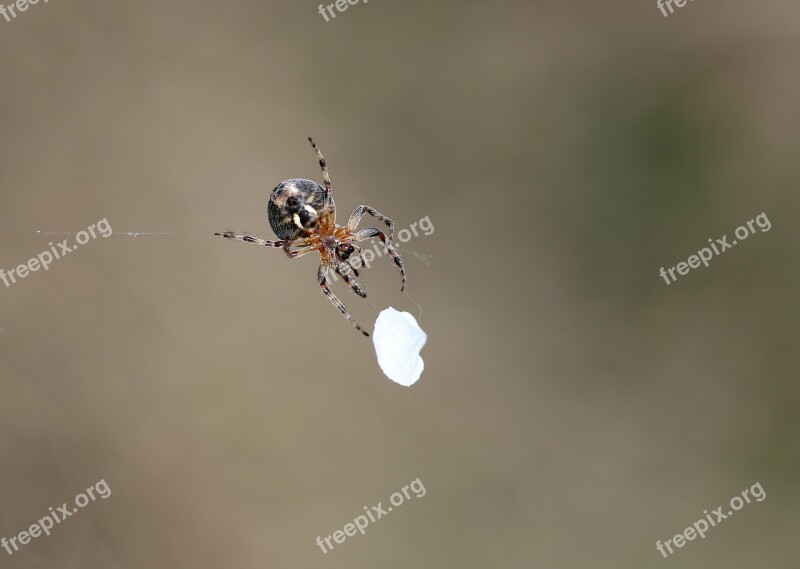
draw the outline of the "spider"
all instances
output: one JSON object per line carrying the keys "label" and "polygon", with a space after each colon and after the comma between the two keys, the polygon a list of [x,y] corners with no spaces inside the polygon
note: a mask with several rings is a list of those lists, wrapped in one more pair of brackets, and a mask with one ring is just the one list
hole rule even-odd
{"label": "spider", "polygon": [[[367,204],[358,206],[351,215],[346,226],[337,225],[335,221],[336,210],[332,194],[332,186],[325,159],[313,139],[309,137],[309,141],[318,158],[323,176],[324,188],[315,182],[304,179],[288,179],[277,185],[271,192],[268,203],[268,217],[271,228],[280,240],[269,241],[246,234],[238,235],[231,231],[214,234],[225,238],[268,247],[282,248],[291,260],[315,251],[319,252],[321,259],[317,279],[323,293],[350,323],[365,336],[370,336],[360,326],[341,301],[331,290],[327,282],[328,273],[331,269],[340,276],[358,296],[365,298],[366,294],[351,274],[358,278],[359,274],[349,257],[356,251],[363,267],[363,250],[357,243],[373,237],[379,238],[400,270],[401,278],[401,291],[405,291],[406,277],[403,261],[392,245],[395,223],[390,219]],[[356,231],[356,228],[365,212],[388,225],[388,236],[374,226]]]}

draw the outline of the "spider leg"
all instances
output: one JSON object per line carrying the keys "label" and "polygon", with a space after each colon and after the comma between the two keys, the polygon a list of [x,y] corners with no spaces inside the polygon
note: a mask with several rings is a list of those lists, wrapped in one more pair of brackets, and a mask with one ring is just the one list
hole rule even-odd
{"label": "spider leg", "polygon": [[[360,266],[363,267],[364,265],[363,250],[360,245],[356,242],[352,242],[351,244],[358,250],[358,257],[360,260]],[[348,261],[348,264],[353,268],[354,272],[357,277],[359,276],[358,271],[353,267],[351,262]]]}
{"label": "spider leg", "polygon": [[393,242],[393,237],[395,224],[394,221],[371,207],[366,205],[359,205],[351,215],[348,222],[348,228],[354,232],[363,215],[367,213],[379,220],[385,222],[389,229],[389,240]]}
{"label": "spider leg", "polygon": [[292,251],[288,251],[287,253],[290,259],[294,259],[302,256],[312,252],[318,251],[318,248],[315,246],[308,246]]}
{"label": "spider leg", "polygon": [[[287,256],[293,259],[317,249],[314,237],[305,237],[289,241],[283,241],[283,249]],[[294,251],[289,250],[292,247],[299,247],[299,249]]]}
{"label": "spider leg", "polygon": [[395,263],[399,267],[401,274],[401,292],[405,290],[407,278],[405,273],[403,261],[383,232],[374,227],[370,227],[362,230],[354,234],[356,240],[360,241],[377,236],[383,243]]}
{"label": "spider leg", "polygon": [[248,234],[238,235],[231,231],[227,231],[223,233],[214,233],[215,236],[220,236],[229,239],[270,247],[284,247],[286,242],[281,240],[277,241],[270,241],[254,237]]}
{"label": "spider leg", "polygon": [[[215,233],[214,235],[223,237],[228,239],[270,247],[282,247],[289,258],[293,259],[299,257],[317,250],[316,246],[306,244],[306,238],[293,241],[270,241],[254,237],[248,234],[240,235],[235,234],[230,231],[223,233]],[[292,246],[300,246],[300,249],[292,251],[288,249]]]}
{"label": "spider leg", "polygon": [[342,270],[343,266],[350,269],[350,270],[355,271],[350,264],[345,262],[340,264],[341,265],[336,266],[335,271],[338,275],[342,277],[344,281],[348,284],[355,294],[362,297],[362,298],[366,298],[366,294],[361,287],[355,280],[350,277],[348,270]]}
{"label": "spider leg", "polygon": [[358,249],[358,258],[361,259],[361,265],[363,268],[364,264],[364,251],[358,243],[351,243],[351,245],[357,249]]}
{"label": "spider leg", "polygon": [[353,266],[352,262],[348,260],[343,263],[345,265],[352,271],[355,277],[359,277],[360,275],[357,269]]}
{"label": "spider leg", "polygon": [[353,317],[349,313],[345,306],[331,290],[327,283],[327,278],[328,266],[324,263],[320,265],[318,272],[318,280],[323,292],[344,317],[359,331],[365,336],[369,336],[369,334],[361,328]]}
{"label": "spider leg", "polygon": [[327,167],[327,163],[319,149],[312,138],[308,137],[309,141],[316,153],[319,160],[319,164],[322,170],[324,186],[325,188],[325,204],[328,205],[331,200],[332,186],[330,176]]}

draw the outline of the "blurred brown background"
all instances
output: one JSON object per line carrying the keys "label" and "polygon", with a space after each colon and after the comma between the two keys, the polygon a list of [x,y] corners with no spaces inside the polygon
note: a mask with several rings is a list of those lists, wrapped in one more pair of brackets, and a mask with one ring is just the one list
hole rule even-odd
{"label": "blurred brown background", "polygon": [[[762,3],[697,0],[664,19],[653,2],[399,2],[372,0],[324,22],[314,1],[173,1],[137,3],[53,0],[0,23],[0,222],[74,233],[106,217],[117,235],[96,240],[0,293],[0,536],[11,537],[103,477],[113,491],[10,558],[0,549],[0,566],[14,568],[427,567],[714,568],[797,567],[800,494],[798,479],[798,198],[800,6],[787,0]],[[341,221],[361,202],[393,216],[399,230],[428,215],[436,232],[403,245],[410,287],[429,337],[422,380],[408,390],[381,375],[371,343],[355,333],[318,292],[315,261],[214,238],[211,233],[231,228],[272,238],[266,219],[266,195],[281,180],[292,177],[321,178],[306,136],[314,135],[329,162]],[[370,302],[356,298],[340,283],[334,289],[370,331],[378,310],[390,305],[419,314],[389,261],[380,259],[364,278]],[[768,494],[665,560],[654,547],[758,481]],[[773,230],[759,233],[668,287],[658,274],[764,211]],[[419,476],[428,495],[410,501],[324,556],[315,543]],[[48,248],[51,237],[0,226],[0,267],[9,270]],[[174,232],[182,235],[128,237],[123,232]],[[428,266],[413,253],[432,255]]]}

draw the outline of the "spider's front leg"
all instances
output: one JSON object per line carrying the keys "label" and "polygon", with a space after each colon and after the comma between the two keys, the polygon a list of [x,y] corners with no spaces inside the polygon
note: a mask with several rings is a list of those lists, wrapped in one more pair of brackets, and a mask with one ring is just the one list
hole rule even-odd
{"label": "spider's front leg", "polygon": [[[302,238],[283,242],[283,250],[290,259],[294,259],[304,255],[318,250],[317,243],[313,237]],[[292,247],[300,247],[293,251],[289,249]]]}
{"label": "spider's front leg", "polygon": [[365,336],[370,336],[367,332],[363,330],[350,313],[345,306],[331,290],[327,283],[327,279],[328,265],[324,263],[320,265],[318,272],[318,281],[324,294],[347,320],[359,331]]}
{"label": "spider's front leg", "polygon": [[327,207],[332,201],[331,197],[332,191],[332,186],[330,177],[327,166],[327,163],[318,147],[312,138],[308,136],[308,139],[318,158],[320,167],[322,171],[325,190],[324,202]]}
{"label": "spider's front leg", "polygon": [[[239,235],[231,231],[227,231],[223,233],[215,233],[214,235],[237,241],[275,248],[283,248],[288,257],[292,259],[296,258],[317,250],[317,246],[308,245],[305,241],[311,241],[306,238],[290,241],[279,240],[277,241],[271,241],[257,238],[248,234]],[[289,249],[293,246],[300,246],[300,248],[293,251]]]}
{"label": "spider's front leg", "polygon": [[348,228],[354,232],[364,213],[367,213],[379,220],[385,222],[389,230],[389,241],[393,241],[395,222],[370,206],[364,205],[359,205],[351,215],[348,222]]}
{"label": "spider's front leg", "polygon": [[401,292],[405,290],[406,282],[407,280],[402,259],[384,233],[374,227],[370,227],[362,230],[354,234],[355,239],[360,241],[377,236],[383,243],[395,263],[399,267],[401,274]]}
{"label": "spider's front leg", "polygon": [[281,240],[277,241],[270,241],[262,239],[246,234],[238,235],[231,231],[227,231],[223,233],[214,233],[215,236],[220,236],[228,239],[270,247],[285,247],[286,242]]}

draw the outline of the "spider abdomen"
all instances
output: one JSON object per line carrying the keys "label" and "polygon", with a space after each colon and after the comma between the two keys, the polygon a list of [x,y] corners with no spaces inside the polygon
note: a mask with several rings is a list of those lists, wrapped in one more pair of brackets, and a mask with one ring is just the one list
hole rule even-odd
{"label": "spider abdomen", "polygon": [[277,237],[282,240],[289,241],[303,237],[307,232],[316,230],[319,222],[319,217],[324,207],[325,197],[325,189],[315,182],[305,179],[288,179],[277,185],[270,194],[268,206],[268,216],[270,225]]}

